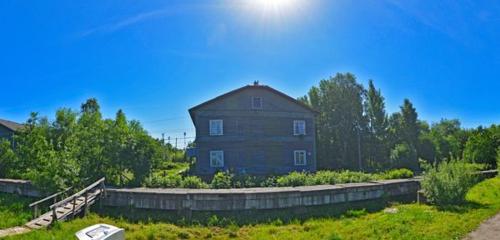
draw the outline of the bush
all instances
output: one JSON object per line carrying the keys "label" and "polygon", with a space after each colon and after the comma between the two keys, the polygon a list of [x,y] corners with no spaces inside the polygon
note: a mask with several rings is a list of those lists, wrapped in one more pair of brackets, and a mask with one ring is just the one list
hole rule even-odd
{"label": "bush", "polygon": [[396,169],[390,170],[380,174],[377,178],[380,179],[386,179],[384,180],[391,179],[399,179],[412,178],[414,175],[413,171],[410,170],[405,168],[400,168],[402,169]]}
{"label": "bush", "polygon": [[497,168],[499,172],[498,171],[498,175],[500,175],[500,145],[497,149],[497,157],[496,155]]}
{"label": "bush", "polygon": [[154,175],[151,179],[150,181],[146,181],[145,186],[146,184],[146,187],[168,188],[175,188],[180,186],[182,181],[182,179],[181,175],[170,175],[164,176]]}
{"label": "bush", "polygon": [[277,187],[277,177],[273,176],[271,176],[267,178],[262,181],[259,185],[262,187]]}
{"label": "bush", "polygon": [[[297,172],[292,172],[286,175],[278,176],[253,176],[245,174],[243,175],[235,175],[229,172],[219,172],[215,174],[210,184],[207,184],[197,177],[187,177],[183,179],[179,174],[163,176],[157,173],[145,183],[145,186],[150,187],[175,188],[177,187],[188,188],[211,188],[215,189],[230,188],[273,187],[299,186],[318,185],[330,185],[345,183],[353,183],[368,182],[377,179],[391,179],[410,178],[414,176],[412,171],[408,169],[397,169],[378,174],[372,174],[346,170],[341,172],[324,170],[315,173]],[[474,164],[468,164],[471,166]]]}
{"label": "bush", "polygon": [[423,176],[421,184],[424,194],[430,202],[439,205],[457,204],[465,202],[465,196],[467,192],[477,181],[476,168],[473,166],[462,161],[452,160],[448,162],[446,161],[436,166],[427,168]]}
{"label": "bush", "polygon": [[201,180],[199,177],[195,176],[186,176],[180,183],[180,187],[183,188],[192,188],[194,189],[207,188],[209,187],[208,184]]}
{"label": "bush", "polygon": [[234,176],[233,181],[233,186],[236,188],[249,188],[261,186],[265,179],[267,178],[263,177],[258,177],[246,174],[242,174],[244,175],[238,175]]}
{"label": "bush", "polygon": [[361,172],[358,172],[346,170],[341,172],[340,172],[338,176],[337,183],[355,183],[366,182],[374,180],[374,176],[373,175]]}
{"label": "bush", "polygon": [[276,181],[277,185],[277,186],[281,187],[290,186],[302,186],[306,185],[307,179],[309,177],[307,173],[301,172],[292,172],[290,174],[278,177]]}
{"label": "bush", "polygon": [[318,185],[333,184],[331,185],[338,183],[339,179],[339,172],[327,171],[318,171],[316,174],[312,175],[307,185]]}
{"label": "bush", "polygon": [[212,188],[220,189],[225,188],[231,188],[233,184],[233,174],[231,174],[228,172],[217,172],[214,176],[210,185],[211,185]]}

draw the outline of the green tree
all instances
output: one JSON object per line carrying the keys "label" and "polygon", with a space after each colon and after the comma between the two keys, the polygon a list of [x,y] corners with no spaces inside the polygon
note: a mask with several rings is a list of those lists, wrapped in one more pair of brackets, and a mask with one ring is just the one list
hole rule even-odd
{"label": "green tree", "polygon": [[138,185],[144,182],[145,179],[151,175],[153,169],[159,166],[161,161],[165,161],[161,143],[149,136],[145,130],[137,124],[132,133],[134,137],[132,139],[128,146],[131,160],[129,163],[129,168],[134,175],[134,179],[133,184]]}
{"label": "green tree", "polygon": [[369,143],[364,145],[370,149],[367,149],[368,153],[369,161],[374,167],[379,169],[387,166],[388,146],[387,142],[388,138],[388,117],[385,110],[385,102],[380,90],[377,90],[374,85],[372,80],[369,80],[369,84],[365,104],[365,109],[368,121],[369,135],[368,134]]}
{"label": "green tree", "polygon": [[363,114],[363,98],[365,91],[362,85],[358,84],[354,75],[350,73],[343,74],[339,73],[336,76],[320,81],[319,86],[312,87],[309,92],[307,97],[300,99],[303,101],[307,100],[312,107],[320,112],[317,118],[317,145],[318,149],[317,154],[319,168],[340,169],[344,168],[351,169],[359,169],[358,156],[358,140],[363,140],[367,127],[367,121]]}
{"label": "green tree", "polygon": [[443,119],[438,123],[433,124],[431,130],[430,134],[434,144],[436,148],[437,159],[443,160],[447,159],[448,160],[453,158],[457,159],[461,157],[462,153],[461,154],[462,144],[460,137],[461,130],[460,123],[458,120],[451,120]]}
{"label": "green tree", "polygon": [[403,105],[401,108],[401,116],[400,120],[401,128],[401,135],[404,141],[405,141],[413,147],[415,148],[418,142],[419,132],[418,115],[412,103],[407,99],[405,99]]}
{"label": "green tree", "polygon": [[391,167],[394,168],[408,168],[414,170],[418,170],[417,153],[415,148],[411,145],[405,142],[403,142],[395,145],[390,154]]}
{"label": "green tree", "polygon": [[400,108],[401,112],[393,113],[389,119],[389,141],[392,146],[391,155],[390,155],[392,167],[405,167],[417,171],[418,169],[417,152],[417,148],[419,144],[419,139],[421,124],[418,120],[418,115],[412,103],[407,99],[405,99],[403,104]]}
{"label": "green tree", "polygon": [[11,171],[16,167],[17,163],[17,156],[14,152],[11,147],[11,142],[5,139],[0,139],[0,178],[12,177]]}
{"label": "green tree", "polygon": [[77,139],[80,149],[77,155],[80,167],[80,175],[83,180],[84,178],[84,183],[88,183],[96,180],[101,177],[106,176],[107,171],[109,171],[110,162],[104,151],[105,148],[104,143],[105,125],[100,112],[100,107],[96,99],[92,98],[83,103],[81,107],[80,116],[78,120]]}
{"label": "green tree", "polygon": [[71,184],[74,178],[71,174],[71,168],[73,167],[66,158],[62,157],[55,148],[55,146],[62,146],[61,142],[56,141],[50,138],[51,134],[51,126],[46,118],[38,118],[37,113],[33,113],[28,121],[25,128],[16,137],[16,151],[19,160],[16,167],[17,175],[23,178],[31,180],[41,190],[48,193],[61,189]]}
{"label": "green tree", "polygon": [[480,127],[472,133],[465,145],[465,148],[463,154],[464,159],[470,162],[486,164],[490,167],[495,168],[496,166],[496,153],[497,149],[500,145],[500,125],[493,125],[490,127],[485,129]]}
{"label": "green tree", "polygon": [[169,156],[165,153],[169,148],[150,136],[137,121],[128,121],[122,109],[118,111],[115,119],[103,119],[100,112],[100,108],[96,99],[88,99],[81,107],[80,113],[64,108],[57,110],[54,122],[49,121],[45,118],[39,118],[37,113],[32,113],[25,125],[24,129],[15,136],[16,148],[11,150],[9,143],[0,142],[0,176],[5,176],[29,179],[43,191],[52,192],[68,186],[83,186],[101,177],[105,176],[110,183],[117,185],[142,185],[154,169]]}
{"label": "green tree", "polygon": [[126,117],[123,111],[119,110],[116,114],[115,120],[108,119],[104,121],[105,125],[104,131],[105,131],[104,137],[105,145],[104,153],[109,162],[109,167],[108,167],[105,175],[110,182],[117,185],[122,186],[127,182],[131,180],[131,177],[127,176],[127,170],[132,160],[131,153],[128,151],[130,142],[132,137],[131,135]]}

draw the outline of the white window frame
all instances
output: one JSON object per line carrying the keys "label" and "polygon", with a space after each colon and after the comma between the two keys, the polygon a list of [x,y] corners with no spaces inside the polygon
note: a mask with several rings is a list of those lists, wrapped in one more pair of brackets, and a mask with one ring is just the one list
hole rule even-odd
{"label": "white window frame", "polygon": [[[306,121],[304,120],[294,120],[293,123],[293,132],[295,136],[302,135],[306,135]],[[295,131],[299,128],[295,127],[299,124],[303,124],[303,133]]]}
{"label": "white window frame", "polygon": [[[221,119],[212,119],[214,120],[209,120],[209,135],[212,136],[222,136],[224,131],[223,128],[223,120]],[[220,133],[218,132],[214,132],[213,130],[215,129],[211,126],[214,124],[220,124]]]}
{"label": "white window frame", "polygon": [[[263,109],[263,101],[262,97],[252,97],[251,102],[252,100],[251,106],[252,104],[252,109]],[[260,105],[261,106],[257,107],[254,105],[255,101],[255,99],[260,99]]]}
{"label": "white window frame", "polygon": [[[295,150],[294,153],[294,165],[297,166],[303,166],[307,165],[307,152],[304,150]],[[303,162],[300,162],[300,155],[297,154],[303,154],[304,157]],[[299,155],[299,159],[298,157]]]}
{"label": "white window frame", "polygon": [[[224,151],[220,150],[209,151],[209,161],[210,167],[217,168],[224,167]],[[212,157],[215,157],[214,154],[220,154],[220,159],[215,159]],[[218,162],[215,162],[216,161]],[[217,164],[214,164],[215,163]]]}

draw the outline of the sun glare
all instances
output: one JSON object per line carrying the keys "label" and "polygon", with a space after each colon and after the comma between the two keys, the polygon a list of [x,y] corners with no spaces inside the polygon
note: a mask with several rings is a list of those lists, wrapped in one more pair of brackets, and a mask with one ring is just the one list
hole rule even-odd
{"label": "sun glare", "polygon": [[263,9],[272,10],[276,11],[277,10],[288,8],[293,6],[296,1],[297,0],[255,0],[256,4],[263,8]]}
{"label": "sun glare", "polygon": [[297,9],[298,7],[298,2],[301,0],[251,0],[253,6],[256,10],[261,12],[267,15],[285,15]]}

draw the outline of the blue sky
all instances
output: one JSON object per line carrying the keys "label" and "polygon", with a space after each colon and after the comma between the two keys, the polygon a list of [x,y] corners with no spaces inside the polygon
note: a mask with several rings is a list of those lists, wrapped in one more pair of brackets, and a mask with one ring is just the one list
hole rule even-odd
{"label": "blue sky", "polygon": [[415,105],[421,119],[433,122],[443,118],[459,118],[467,128],[500,122],[500,4],[496,1],[418,1],[264,0],[242,1],[237,0],[177,1],[0,1],[0,78],[2,89],[0,96],[0,117],[23,122],[32,110],[52,118],[56,109],[63,106],[78,109],[81,102],[90,97],[97,97],[106,117],[113,117],[117,109],[122,108],[130,118],[139,120],[155,137],[163,133],[173,138],[181,136],[185,130],[189,138],[195,134],[186,109],[213,97],[257,80],[296,97],[304,95],[311,86],[337,72],[353,72],[364,85],[371,78],[382,91],[389,112],[397,111],[404,98],[409,98]]}

